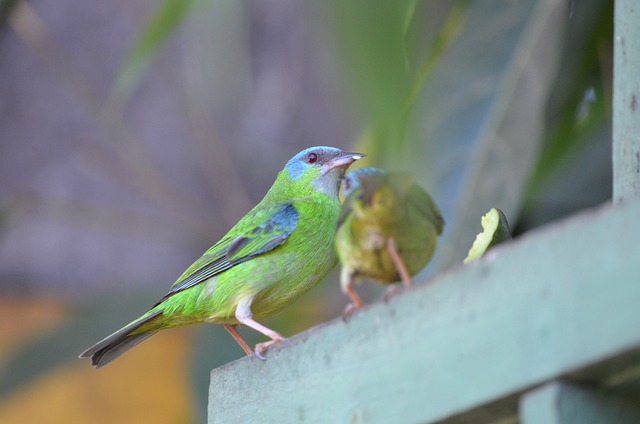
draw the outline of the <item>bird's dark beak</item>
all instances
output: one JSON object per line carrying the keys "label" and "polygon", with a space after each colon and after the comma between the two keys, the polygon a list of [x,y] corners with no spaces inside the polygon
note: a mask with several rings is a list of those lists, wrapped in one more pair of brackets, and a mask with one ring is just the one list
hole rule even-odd
{"label": "bird's dark beak", "polygon": [[325,163],[325,167],[328,169],[332,169],[338,167],[345,167],[351,164],[357,160],[362,158],[367,155],[360,153],[344,153],[336,157]]}

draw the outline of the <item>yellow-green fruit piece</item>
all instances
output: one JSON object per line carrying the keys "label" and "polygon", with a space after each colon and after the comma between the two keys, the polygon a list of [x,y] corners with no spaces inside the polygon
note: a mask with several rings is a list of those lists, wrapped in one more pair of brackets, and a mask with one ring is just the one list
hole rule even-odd
{"label": "yellow-green fruit piece", "polygon": [[484,231],[477,235],[473,244],[468,253],[468,256],[464,259],[464,263],[468,263],[482,256],[490,248],[504,241],[511,239],[510,231],[506,217],[500,209],[493,208],[481,218],[481,224]]}

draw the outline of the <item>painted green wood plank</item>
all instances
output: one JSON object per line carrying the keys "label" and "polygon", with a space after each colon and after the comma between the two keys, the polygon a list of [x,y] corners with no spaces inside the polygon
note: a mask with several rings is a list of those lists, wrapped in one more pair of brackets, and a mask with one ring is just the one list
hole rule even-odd
{"label": "painted green wood plank", "polygon": [[640,73],[640,11],[637,0],[615,0],[614,58],[613,132],[613,163],[614,177],[613,198],[617,203],[627,197],[640,195],[640,81],[638,77]]}
{"label": "painted green wood plank", "polygon": [[520,424],[577,424],[635,424],[640,423],[640,403],[638,399],[622,394],[565,382],[552,382],[530,392],[522,397],[520,405]]}
{"label": "painted green wood plank", "polygon": [[492,402],[623,353],[640,349],[640,224],[640,201],[633,200],[613,209],[609,207],[587,212],[529,234],[493,249],[487,256],[468,266],[461,266],[392,299],[387,303],[377,303],[354,315],[348,323],[337,319],[273,347],[268,353],[266,362],[247,357],[212,371],[209,404],[209,423],[253,422],[362,422],[373,423],[438,421]]}

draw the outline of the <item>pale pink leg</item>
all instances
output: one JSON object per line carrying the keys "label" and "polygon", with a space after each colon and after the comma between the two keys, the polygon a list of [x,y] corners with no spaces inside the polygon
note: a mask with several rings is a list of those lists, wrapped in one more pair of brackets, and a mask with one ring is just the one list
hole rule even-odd
{"label": "pale pink leg", "polygon": [[272,344],[286,340],[283,336],[277,332],[259,323],[252,318],[252,313],[250,307],[253,297],[248,297],[241,300],[237,306],[235,315],[237,320],[241,323],[265,335],[272,339],[269,341],[257,344],[253,353],[260,359],[265,360],[263,354]]}
{"label": "pale pink leg", "polygon": [[404,262],[400,256],[394,240],[391,236],[387,241],[387,248],[397,270],[403,282],[406,287],[410,287],[413,285],[413,281]]}
{"label": "pale pink leg", "polygon": [[354,286],[355,284],[355,273],[346,266],[343,266],[341,272],[341,289],[346,295],[350,297],[351,301],[346,307],[343,313],[343,318],[345,321],[348,320],[352,313],[363,306],[364,304],[362,300],[356,291]]}

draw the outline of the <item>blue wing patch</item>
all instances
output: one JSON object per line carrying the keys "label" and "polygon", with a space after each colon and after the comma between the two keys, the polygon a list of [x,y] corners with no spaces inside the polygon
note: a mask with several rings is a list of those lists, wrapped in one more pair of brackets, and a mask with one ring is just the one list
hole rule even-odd
{"label": "blue wing patch", "polygon": [[[210,249],[181,276],[171,289],[155,306],[161,303],[169,297],[179,292],[202,282],[220,273],[256,256],[263,254],[284,243],[296,227],[299,217],[299,213],[293,204],[288,203],[262,209],[247,217],[250,221],[243,225],[251,229],[234,238],[226,236]],[[255,225],[250,225],[253,220]]]}

